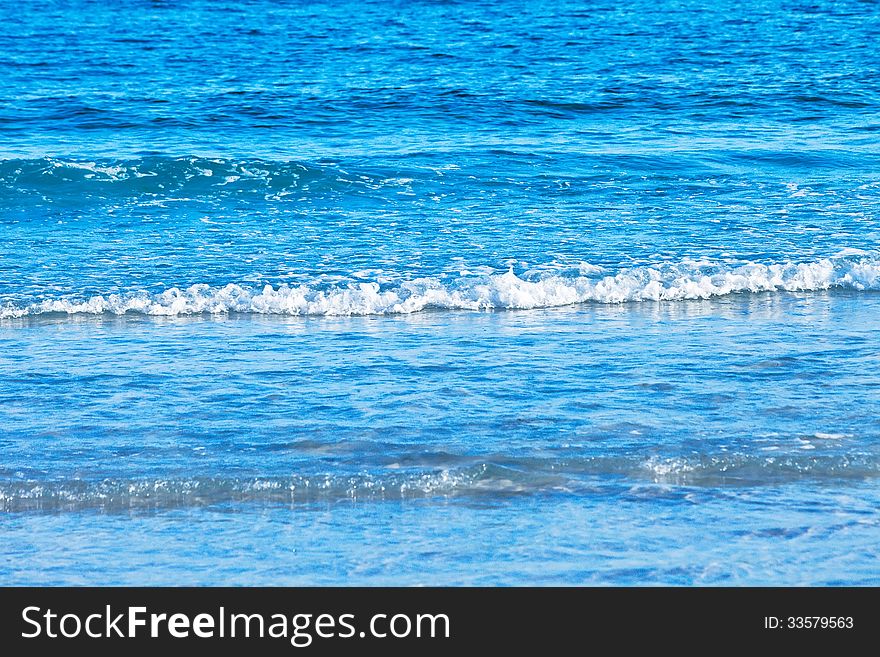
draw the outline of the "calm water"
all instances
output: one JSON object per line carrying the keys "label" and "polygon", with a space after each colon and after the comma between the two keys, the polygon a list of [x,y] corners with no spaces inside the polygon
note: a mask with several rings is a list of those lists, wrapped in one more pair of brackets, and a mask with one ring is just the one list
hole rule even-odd
{"label": "calm water", "polygon": [[27,1],[0,6],[0,584],[880,584],[880,524],[880,6],[873,2],[505,2]]}

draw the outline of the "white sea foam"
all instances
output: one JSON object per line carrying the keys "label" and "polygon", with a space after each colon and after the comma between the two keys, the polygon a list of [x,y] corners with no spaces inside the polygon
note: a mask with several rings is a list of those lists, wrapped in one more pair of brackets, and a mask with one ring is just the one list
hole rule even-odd
{"label": "white sea foam", "polygon": [[734,266],[704,261],[631,268],[613,274],[584,263],[577,274],[546,274],[537,278],[521,278],[512,272],[469,276],[446,282],[428,277],[382,286],[377,282],[361,282],[331,287],[304,285],[253,288],[232,283],[221,287],[198,284],[184,289],[172,288],[157,294],[138,292],[81,298],[63,298],[5,304],[0,310],[0,319],[52,313],[69,314],[120,314],[131,313],[165,316],[227,313],[231,312],[301,316],[334,316],[414,313],[428,308],[474,310],[543,308],[588,302],[611,303],[705,299],[737,293],[825,290],[835,288],[880,290],[880,256],[849,253],[805,263],[749,264]]}

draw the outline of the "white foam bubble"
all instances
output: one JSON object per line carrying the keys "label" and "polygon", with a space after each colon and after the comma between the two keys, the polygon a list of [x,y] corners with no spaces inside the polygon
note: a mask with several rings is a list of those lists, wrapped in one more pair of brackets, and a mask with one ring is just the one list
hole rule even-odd
{"label": "white foam bubble", "polygon": [[833,433],[817,432],[813,434],[814,438],[822,440],[840,440],[852,437],[852,434],[838,433]]}
{"label": "white foam bubble", "polygon": [[165,316],[200,314],[241,313],[334,316],[413,313],[429,308],[473,310],[546,308],[587,302],[612,303],[706,299],[737,293],[825,290],[835,288],[880,290],[880,255],[856,255],[848,253],[811,262],[766,264],[752,263],[735,266],[705,261],[638,267],[611,273],[586,263],[579,266],[577,275],[547,273],[535,278],[521,278],[514,273],[469,275],[447,283],[433,277],[418,278],[382,288],[378,282],[361,282],[322,288],[315,284],[250,287],[233,284],[214,286],[199,284],[183,289],[174,287],[157,294],[142,292],[96,296],[87,299],[61,298],[28,303],[6,303],[0,310],[0,319],[52,313],[73,314],[117,314],[134,313]]}

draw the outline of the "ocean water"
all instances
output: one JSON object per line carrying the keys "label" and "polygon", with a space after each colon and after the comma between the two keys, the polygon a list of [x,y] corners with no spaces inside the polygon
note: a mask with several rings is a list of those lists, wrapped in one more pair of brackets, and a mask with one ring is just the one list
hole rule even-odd
{"label": "ocean water", "polygon": [[609,584],[880,584],[880,109],[880,5],[852,0],[705,2],[383,1],[25,0],[0,7],[0,584]]}

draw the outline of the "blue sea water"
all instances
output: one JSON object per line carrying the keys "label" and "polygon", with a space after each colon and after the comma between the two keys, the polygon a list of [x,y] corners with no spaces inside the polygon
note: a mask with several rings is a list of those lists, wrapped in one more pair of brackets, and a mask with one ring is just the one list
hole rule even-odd
{"label": "blue sea water", "polygon": [[880,7],[876,2],[823,0],[570,2],[510,1],[25,0],[0,4],[0,584],[880,584],[880,516]]}

